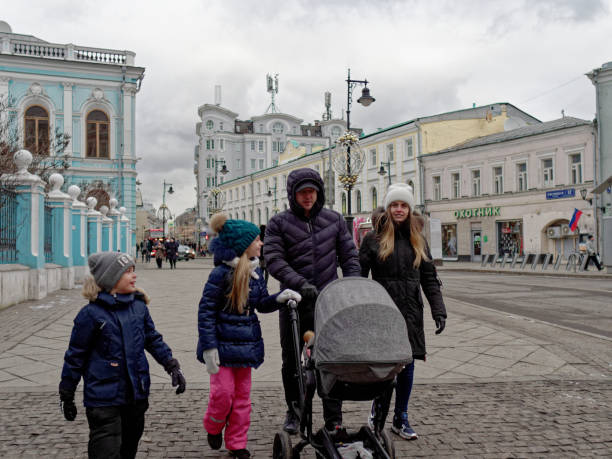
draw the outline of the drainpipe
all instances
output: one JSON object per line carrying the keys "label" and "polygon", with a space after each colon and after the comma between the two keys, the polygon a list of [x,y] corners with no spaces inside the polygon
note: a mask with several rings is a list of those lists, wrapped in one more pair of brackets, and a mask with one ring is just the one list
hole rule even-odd
{"label": "drainpipe", "polygon": [[[600,162],[600,158],[598,158],[598,150],[600,131],[597,119],[593,122],[596,132],[592,133],[593,137],[593,177],[594,187],[598,186],[599,182],[599,178],[597,174],[598,167],[597,167]],[[599,228],[599,221],[598,214],[599,210],[598,203],[598,194],[594,194],[593,197],[594,229],[595,233],[594,237],[597,245],[597,253],[600,253]],[[599,107],[598,102],[597,90],[596,93],[596,107]]]}
{"label": "drainpipe", "polygon": [[421,158],[422,152],[422,140],[420,127],[422,127],[418,121],[415,121],[415,125],[417,128],[417,139],[418,149],[417,156],[419,179],[419,190],[420,200],[422,207],[422,212],[423,216],[425,215],[424,184],[424,169]]}
{"label": "drainpipe", "polygon": [[255,216],[254,210],[255,210],[254,190],[254,174],[252,173],[250,174],[251,184],[250,188],[251,192],[251,215],[253,215],[253,221]]}
{"label": "drainpipe", "polygon": [[123,170],[124,144],[124,129],[125,125],[124,114],[124,87],[126,79],[126,68],[125,64],[122,68],[122,82],[120,88],[120,99],[119,103],[120,109],[120,118],[121,122],[120,137],[119,167],[119,189],[120,195],[124,206],[126,203],[124,193]]}

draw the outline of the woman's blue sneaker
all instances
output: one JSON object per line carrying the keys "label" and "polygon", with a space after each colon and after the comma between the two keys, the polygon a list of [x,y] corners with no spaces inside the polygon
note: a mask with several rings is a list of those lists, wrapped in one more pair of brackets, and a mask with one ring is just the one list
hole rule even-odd
{"label": "woman's blue sneaker", "polygon": [[403,413],[403,414],[399,416],[395,415],[393,421],[391,429],[392,432],[407,440],[416,440],[418,437],[416,433],[409,424],[408,419],[407,413]]}

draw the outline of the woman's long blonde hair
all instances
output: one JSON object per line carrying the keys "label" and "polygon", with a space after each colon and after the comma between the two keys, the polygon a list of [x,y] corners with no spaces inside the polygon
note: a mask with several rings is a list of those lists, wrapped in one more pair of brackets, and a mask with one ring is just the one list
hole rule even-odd
{"label": "woman's long blonde hair", "polygon": [[[251,263],[245,252],[240,256],[232,277],[232,287],[230,293],[226,296],[229,300],[229,306],[230,312],[241,314],[243,313],[248,300],[250,275],[251,271]],[[210,226],[213,231],[218,234],[222,231],[224,225],[228,218],[227,214],[221,213],[216,213],[211,217]]]}
{"label": "woman's long blonde hair", "polygon": [[[384,215],[379,218],[376,226],[376,231],[378,235],[379,245],[379,249],[378,258],[382,261],[386,260],[394,251],[395,230],[396,230],[392,215],[388,208]],[[409,212],[407,218],[410,230],[410,241],[415,253],[415,259],[413,265],[415,268],[419,268],[422,260],[429,261],[426,252],[426,243],[416,218],[412,213],[412,209],[409,208]]]}

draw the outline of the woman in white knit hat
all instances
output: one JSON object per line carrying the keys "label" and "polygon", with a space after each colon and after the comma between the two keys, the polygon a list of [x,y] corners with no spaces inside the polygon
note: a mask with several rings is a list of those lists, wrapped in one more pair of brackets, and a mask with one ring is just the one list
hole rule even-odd
{"label": "woman in white knit hat", "polygon": [[[384,202],[385,213],[378,219],[375,229],[375,236],[364,239],[359,251],[362,277],[368,277],[371,270],[373,279],[379,282],[388,292],[403,315],[406,322],[414,359],[424,360],[426,355],[423,321],[423,303],[420,292],[421,286],[430,304],[432,315],[436,324],[436,335],[444,331],[447,314],[440,290],[440,285],[428,246],[421,232],[422,226],[412,211],[414,207],[414,196],[410,185],[399,183],[389,186]],[[397,377],[396,395],[392,431],[407,440],[417,439],[417,435],[408,420],[408,402],[412,389],[414,374],[414,360]],[[373,410],[368,423],[373,426]]]}

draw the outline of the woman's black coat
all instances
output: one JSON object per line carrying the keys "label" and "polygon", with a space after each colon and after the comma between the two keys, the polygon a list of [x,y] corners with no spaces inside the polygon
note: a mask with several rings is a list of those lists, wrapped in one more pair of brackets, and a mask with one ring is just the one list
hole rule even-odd
{"label": "woman's black coat", "polygon": [[[433,261],[421,261],[420,268],[414,268],[415,252],[410,242],[408,225],[405,224],[395,231],[394,251],[386,260],[382,261],[378,258],[379,244],[376,233],[371,232],[366,235],[360,247],[359,256],[361,267],[361,275],[366,278],[371,270],[373,279],[380,283],[389,293],[405,319],[414,358],[424,359],[426,354],[425,339],[423,323],[423,301],[421,296],[420,287],[422,287],[430,305],[433,318],[446,317],[446,310],[440,290],[440,284]],[[431,255],[427,247],[427,257],[431,260]]]}

